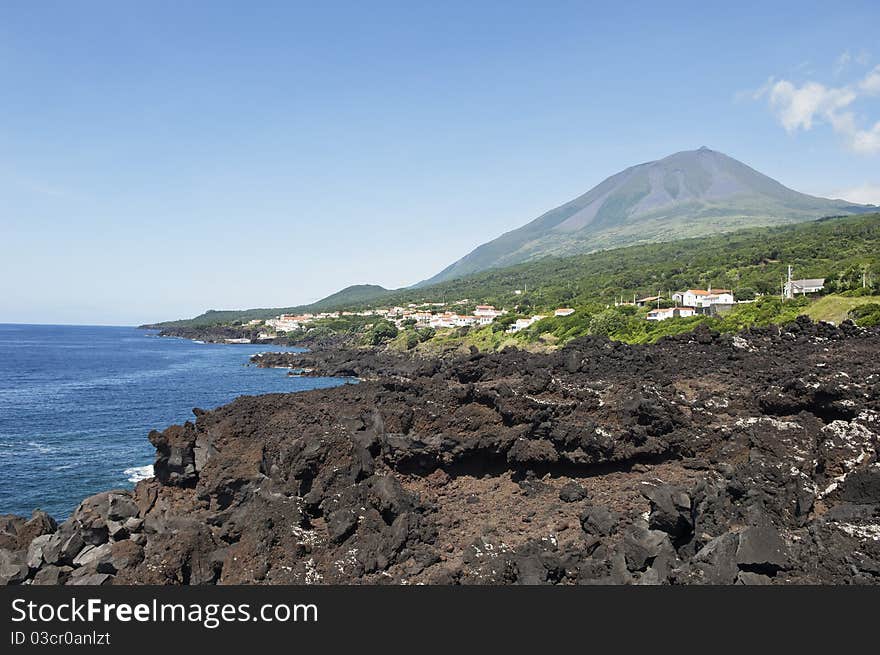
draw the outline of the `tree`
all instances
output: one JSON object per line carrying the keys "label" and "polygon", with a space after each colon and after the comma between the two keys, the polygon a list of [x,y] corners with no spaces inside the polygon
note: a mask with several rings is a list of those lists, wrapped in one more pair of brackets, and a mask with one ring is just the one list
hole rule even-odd
{"label": "tree", "polygon": [[517,320],[517,315],[512,314],[509,314],[496,318],[491,324],[493,332],[503,332]]}
{"label": "tree", "polygon": [[595,335],[608,336],[623,330],[626,325],[626,318],[614,308],[610,308],[600,312],[592,317],[590,324],[590,332]]}
{"label": "tree", "polygon": [[406,330],[404,333],[404,341],[406,349],[412,349],[416,347],[420,342],[420,338],[418,334],[415,330]]}
{"label": "tree", "polygon": [[369,344],[375,346],[380,345],[394,338],[398,335],[398,330],[396,326],[389,321],[383,319],[376,322],[367,334],[367,340]]}

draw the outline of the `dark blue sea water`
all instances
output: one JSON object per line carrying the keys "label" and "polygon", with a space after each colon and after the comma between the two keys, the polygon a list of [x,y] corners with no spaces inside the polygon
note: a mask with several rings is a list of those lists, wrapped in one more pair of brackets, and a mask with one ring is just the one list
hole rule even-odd
{"label": "dark blue sea water", "polygon": [[85,496],[110,488],[129,487],[140,477],[148,474],[155,454],[145,435],[151,430],[192,419],[192,407],[208,409],[224,404],[241,395],[298,391],[341,384],[341,379],[287,377],[285,370],[246,366],[251,354],[268,349],[258,345],[214,345],[157,336],[152,332],[125,327],[0,325],[0,513],[29,514],[37,506],[58,518],[65,518]]}

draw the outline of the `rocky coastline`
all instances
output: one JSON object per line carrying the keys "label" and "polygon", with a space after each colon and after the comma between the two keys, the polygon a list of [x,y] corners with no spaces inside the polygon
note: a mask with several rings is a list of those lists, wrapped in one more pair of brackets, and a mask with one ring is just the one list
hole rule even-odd
{"label": "rocky coastline", "polygon": [[216,344],[243,343],[260,344],[309,348],[328,349],[350,347],[353,339],[352,335],[343,334],[328,336],[321,336],[311,337],[307,335],[300,338],[292,338],[284,336],[266,338],[259,335],[263,332],[263,328],[224,325],[193,327],[165,327],[154,325],[143,325],[138,328],[157,330],[160,337],[181,338],[199,342]]}
{"label": "rocky coastline", "polygon": [[260,329],[236,326],[223,325],[200,327],[167,327],[144,325],[140,329],[159,329],[158,336],[165,337],[181,338],[208,343],[226,343],[245,340],[250,343],[261,343],[270,344],[287,345],[285,339],[270,339],[260,338]]}
{"label": "rocky coastline", "polygon": [[450,353],[417,359],[406,354],[342,348],[256,356],[254,364],[358,377],[365,381],[332,389],[241,398],[213,411],[194,410],[195,420],[148,434],[156,449],[155,478],[139,482],[133,491],[115,490],[89,497],[61,526],[39,511],[31,518],[0,516],[0,583],[23,584],[880,584],[880,330],[811,323],[805,317],[786,327],[755,329],[732,336],[701,329],[647,346],[631,346],[588,336],[553,352]]}

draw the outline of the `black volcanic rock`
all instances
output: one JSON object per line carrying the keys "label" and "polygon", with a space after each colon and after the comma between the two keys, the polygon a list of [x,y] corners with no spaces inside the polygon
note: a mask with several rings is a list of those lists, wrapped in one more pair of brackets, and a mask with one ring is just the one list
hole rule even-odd
{"label": "black volcanic rock", "polygon": [[133,492],[118,489],[87,498],[60,527],[40,513],[31,518],[0,517],[0,581],[13,584],[294,584],[303,583],[570,584],[579,583],[696,584],[875,583],[880,581],[880,490],[877,483],[880,401],[875,375],[880,331],[798,322],[794,327],[753,329],[733,338],[708,332],[676,336],[652,346],[628,346],[594,338],[581,339],[556,352],[537,355],[510,349],[500,353],[444,354],[429,360],[373,350],[337,350],[255,357],[258,364],[310,369],[315,374],[349,373],[366,381],[331,389],[241,398],[216,410],[195,412],[195,421],[149,433],[156,450],[156,477],[139,483]]}

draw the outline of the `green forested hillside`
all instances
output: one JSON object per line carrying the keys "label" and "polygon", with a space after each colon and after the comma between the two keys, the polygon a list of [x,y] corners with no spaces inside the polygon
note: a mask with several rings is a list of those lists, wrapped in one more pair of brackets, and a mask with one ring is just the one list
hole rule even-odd
{"label": "green forested hillside", "polygon": [[497,269],[425,288],[405,290],[388,294],[382,302],[395,303],[435,300],[475,299],[500,306],[540,310],[564,305],[581,306],[597,303],[608,303],[622,297],[631,301],[633,294],[640,296],[691,288],[732,288],[741,299],[747,299],[758,293],[778,294],[788,265],[792,265],[795,278],[826,277],[829,291],[841,291],[862,286],[863,272],[871,285],[880,282],[880,213],[857,216],[832,218],[781,227],[748,229],[728,234],[623,248],[567,258],[549,258],[504,269]]}

